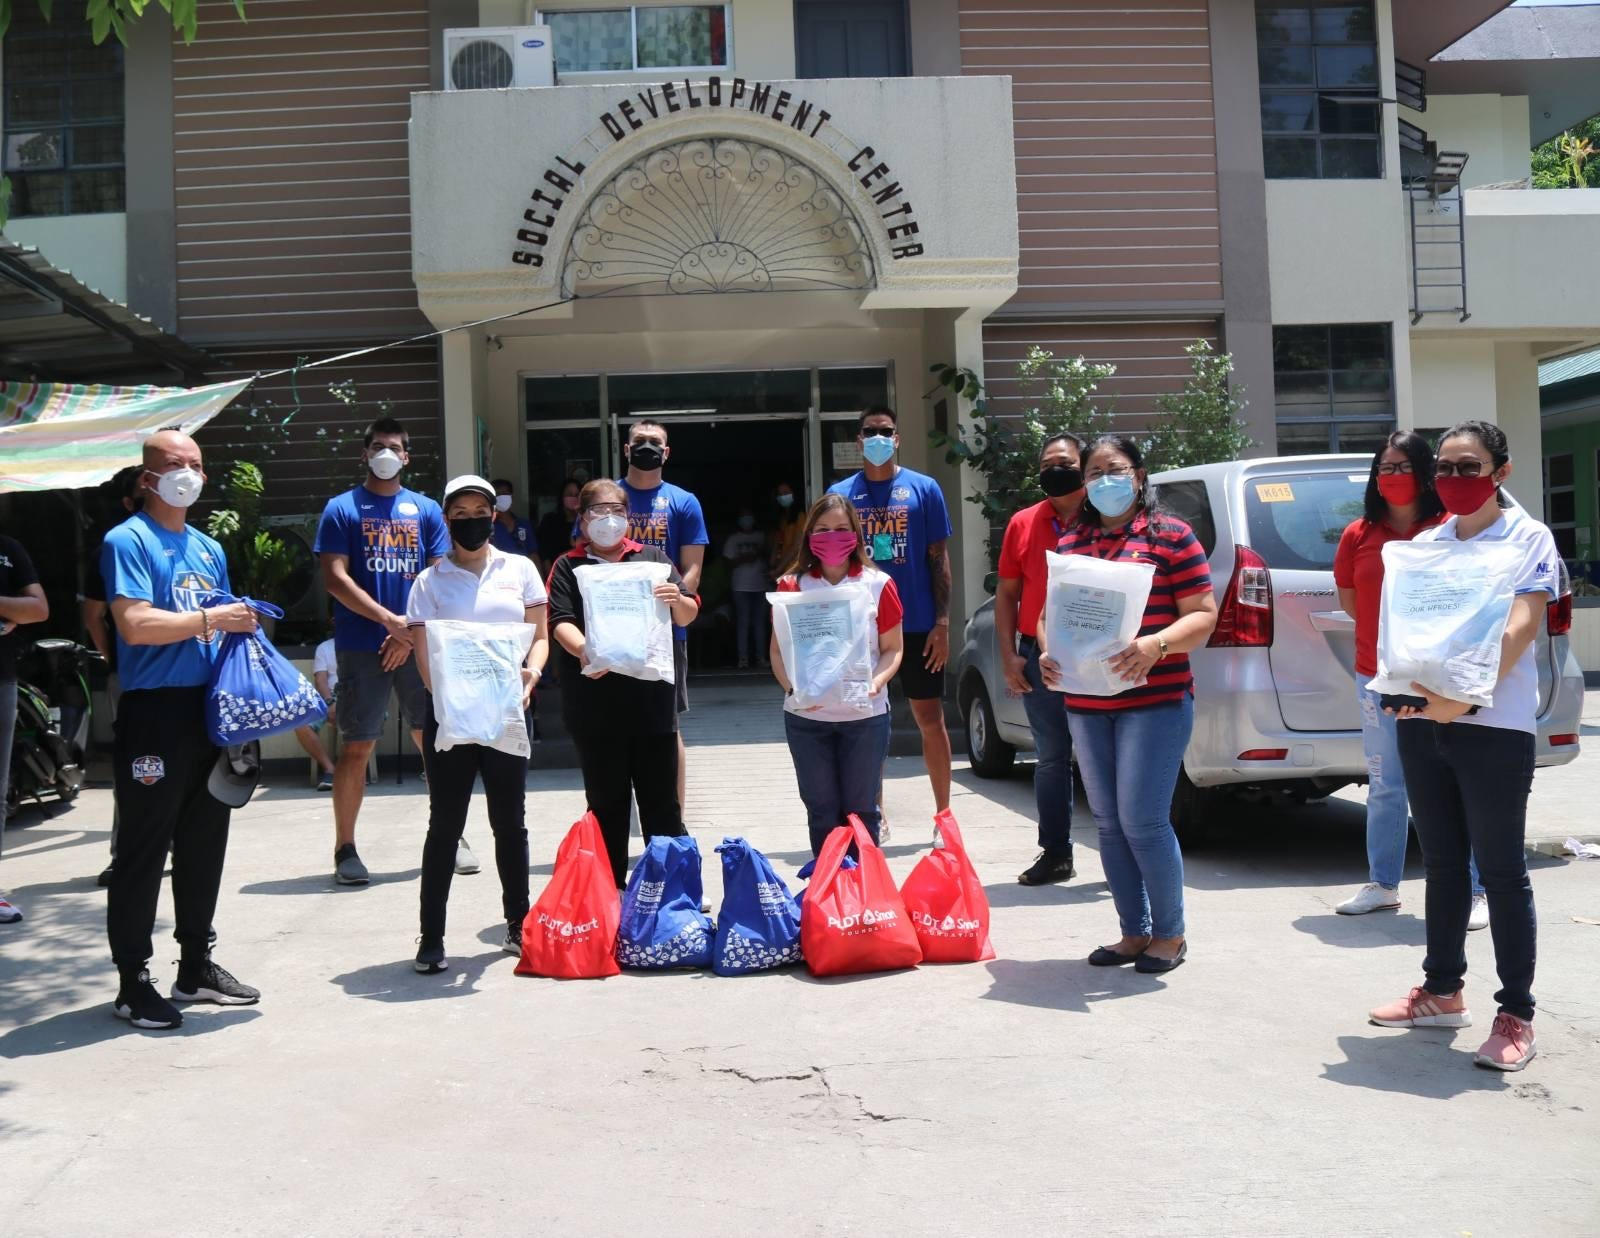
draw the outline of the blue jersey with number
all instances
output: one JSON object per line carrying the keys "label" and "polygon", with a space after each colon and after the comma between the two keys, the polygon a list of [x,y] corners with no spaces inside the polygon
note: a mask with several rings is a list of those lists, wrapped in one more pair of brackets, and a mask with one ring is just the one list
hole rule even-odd
{"label": "blue jersey with number", "polygon": [[[317,554],[332,553],[346,556],[351,580],[385,609],[399,616],[405,615],[413,581],[426,566],[449,551],[449,535],[441,508],[433,499],[401,487],[394,495],[380,495],[360,486],[329,500],[320,519],[314,548]],[[335,600],[333,637],[338,650],[378,651],[387,633],[383,625],[360,616]]]}
{"label": "blue jersey with number", "polygon": [[[100,566],[109,603],[120,597],[144,601],[161,610],[183,612],[198,610],[209,593],[231,591],[225,555],[218,542],[189,525],[174,534],[140,511],[108,532],[102,546]],[[123,691],[207,685],[220,641],[216,633],[208,644],[197,636],[166,645],[128,645],[117,632],[118,668]]]}
{"label": "blue jersey with number", "polygon": [[866,547],[875,565],[887,572],[895,582],[904,610],[903,624],[905,632],[924,633],[933,629],[936,617],[928,548],[951,537],[952,527],[942,491],[933,478],[902,467],[888,480],[874,483],[861,471],[830,487],[830,492],[844,495],[854,504],[861,520]]}

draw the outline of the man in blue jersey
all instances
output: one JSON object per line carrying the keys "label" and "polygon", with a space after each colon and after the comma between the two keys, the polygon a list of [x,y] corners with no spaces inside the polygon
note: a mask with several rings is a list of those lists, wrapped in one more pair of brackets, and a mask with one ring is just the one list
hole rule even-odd
{"label": "man in blue jersey", "polygon": [[864,469],[829,488],[851,500],[860,515],[866,547],[875,564],[894,578],[903,606],[904,653],[897,677],[904,691],[921,734],[923,752],[937,812],[950,807],[951,747],[943,716],[943,679],[949,651],[949,609],[952,581],[947,542],[953,530],[942,491],[934,479],[899,465],[895,458],[899,444],[895,411],[877,406],[860,415],[858,433],[864,460]]}
{"label": "man in blue jersey", "polygon": [[514,495],[513,483],[508,479],[500,478],[493,481],[496,493],[494,521],[491,532],[491,544],[500,552],[532,558],[538,563],[536,539],[532,525],[513,511]]}
{"label": "man in blue jersey", "polygon": [[231,592],[225,556],[220,544],[187,524],[187,510],[199,496],[205,478],[199,446],[181,431],[162,430],[147,440],[143,452],[143,508],[105,535],[100,565],[116,633],[121,693],[114,731],[115,800],[119,822],[117,857],[108,888],[107,932],[120,983],[113,1013],[142,1029],[171,1029],[182,1024],[180,1011],[156,991],[147,968],[163,870],[170,847],[176,928],[181,956],[172,999],[233,1005],[254,1004],[261,995],[210,960],[210,937],[226,850],[231,809],[211,795],[207,784],[220,751],[208,738],[206,696],[221,633],[255,631],[255,613],[243,603],[203,605],[211,594]]}
{"label": "man in blue jersey", "polygon": [[[627,536],[636,542],[660,548],[681,574],[683,593],[697,596],[708,537],[701,505],[694,494],[663,480],[663,468],[670,454],[666,427],[656,422],[642,419],[631,426],[625,450],[628,469],[621,483],[628,498],[629,518]],[[675,687],[679,714],[688,711],[686,629],[674,625]],[[685,770],[686,753],[680,729],[679,734],[678,796],[680,806],[685,804],[686,775]]]}
{"label": "man in blue jersey", "polygon": [[370,876],[355,847],[356,822],[364,796],[366,767],[383,728],[391,690],[398,695],[405,724],[416,735],[424,721],[426,694],[413,656],[412,635],[404,618],[412,584],[419,573],[445,555],[451,544],[442,511],[434,500],[404,487],[398,478],[409,460],[408,437],[400,421],[386,416],[373,422],[364,436],[364,483],[328,501],[319,523],[315,545],[325,589],[334,601],[334,635],[337,669],[337,718],[342,747],[334,775],[335,881],[347,885],[367,885]]}

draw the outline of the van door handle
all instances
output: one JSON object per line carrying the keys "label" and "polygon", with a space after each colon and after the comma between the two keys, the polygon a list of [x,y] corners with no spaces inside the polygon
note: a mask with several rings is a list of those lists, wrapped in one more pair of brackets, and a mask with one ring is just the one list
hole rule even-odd
{"label": "van door handle", "polygon": [[1356,622],[1342,610],[1311,612],[1309,616],[1314,629],[1323,632],[1354,632]]}

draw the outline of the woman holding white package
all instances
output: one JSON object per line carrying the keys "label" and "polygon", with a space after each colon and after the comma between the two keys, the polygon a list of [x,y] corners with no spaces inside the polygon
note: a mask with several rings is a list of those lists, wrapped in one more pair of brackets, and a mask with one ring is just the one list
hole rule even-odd
{"label": "woman holding white package", "polygon": [[[680,575],[660,550],[628,539],[627,493],[614,481],[599,478],[584,485],[579,496],[580,537],[577,546],[554,562],[549,581],[551,630],[561,688],[563,719],[577,749],[588,805],[598,818],[617,889],[626,887],[631,804],[637,802],[644,844],[657,835],[684,834],[677,791],[678,749],[675,687],[671,678],[646,679],[606,669],[590,674],[584,598],[578,573],[593,566],[628,563],[663,564],[668,570],[649,592],[679,626],[687,626],[700,610],[697,598],[682,592]],[[665,629],[670,669],[670,626]]]}
{"label": "woman holding white package", "polygon": [[1465,946],[1471,903],[1469,861],[1474,855],[1487,898],[1500,987],[1492,1032],[1475,1057],[1476,1064],[1493,1069],[1519,1071],[1535,1055],[1533,982],[1536,940],[1534,903],[1524,855],[1526,807],[1534,770],[1538,686],[1534,644],[1546,607],[1557,595],[1560,558],[1550,531],[1503,495],[1500,488],[1512,474],[1505,432],[1492,423],[1468,420],[1446,431],[1439,444],[1435,487],[1450,519],[1417,535],[1416,542],[1497,544],[1516,548],[1510,614],[1500,641],[1498,675],[1490,704],[1474,708],[1412,683],[1425,704],[1397,708],[1399,750],[1426,873],[1426,978],[1404,998],[1370,1012],[1370,1021],[1383,1026],[1469,1026],[1471,1020],[1464,1000]]}
{"label": "woman holding white package", "polygon": [[[877,841],[880,832],[879,786],[888,747],[890,720],[886,687],[899,668],[903,650],[902,607],[893,579],[872,565],[864,553],[860,519],[854,504],[844,495],[830,493],[817,500],[805,518],[795,561],[777,583],[778,595],[792,594],[799,605],[813,600],[851,603],[834,612],[865,628],[841,633],[825,632],[815,620],[810,625],[819,637],[808,641],[797,631],[806,620],[784,599],[775,600],[770,655],[773,674],[785,691],[785,731],[807,815],[813,855],[818,855],[829,833],[855,814]],[[786,660],[783,645],[829,667],[825,669]],[[843,671],[839,682],[825,682],[836,668]],[[860,646],[858,658],[847,648],[839,652],[839,645]],[[826,644],[828,658],[818,658],[815,651]]]}
{"label": "woman holding white package", "polygon": [[[1193,723],[1193,679],[1187,653],[1205,643],[1216,624],[1217,612],[1206,555],[1186,522],[1153,508],[1141,448],[1129,437],[1108,434],[1092,443],[1082,458],[1086,493],[1079,521],[1061,538],[1057,553],[1146,565],[1154,569],[1137,637],[1105,663],[1124,688],[1112,695],[1064,695],[1081,780],[1098,829],[1101,860],[1121,924],[1121,940],[1091,952],[1088,962],[1099,967],[1133,963],[1139,972],[1162,973],[1180,966],[1186,958],[1182,857],[1170,817],[1170,806]],[[1041,672],[1047,688],[1062,685],[1061,669],[1047,648],[1041,650]]]}
{"label": "woman holding white package", "polygon": [[[433,663],[425,637],[414,642],[420,675],[429,694],[423,729],[423,754],[429,794],[429,823],[423,851],[420,896],[420,939],[414,969],[428,975],[446,970],[444,939],[447,901],[474,783],[482,777],[494,844],[506,930],[503,946],[507,953],[521,954],[523,920],[529,908],[528,841],[525,820],[526,731],[520,733],[521,755],[485,744],[456,742],[443,752],[436,749],[441,724],[435,710],[435,672],[449,673]],[[416,577],[407,605],[407,626],[424,629],[432,621],[465,621],[482,624],[533,625],[533,637],[521,669],[521,708],[525,710],[547,658],[546,593],[530,558],[502,552],[490,545],[496,489],[484,479],[467,474],[449,482],[442,505],[452,541],[448,554]],[[521,724],[520,712],[511,713],[511,726]]]}

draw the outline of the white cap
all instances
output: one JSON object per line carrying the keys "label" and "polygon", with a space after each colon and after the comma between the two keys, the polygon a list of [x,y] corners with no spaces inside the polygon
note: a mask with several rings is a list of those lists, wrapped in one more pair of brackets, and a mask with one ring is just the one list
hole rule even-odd
{"label": "white cap", "polygon": [[496,491],[493,485],[479,476],[469,474],[457,476],[445,486],[443,506],[447,507],[453,498],[462,493],[480,493],[493,506],[496,496]]}

